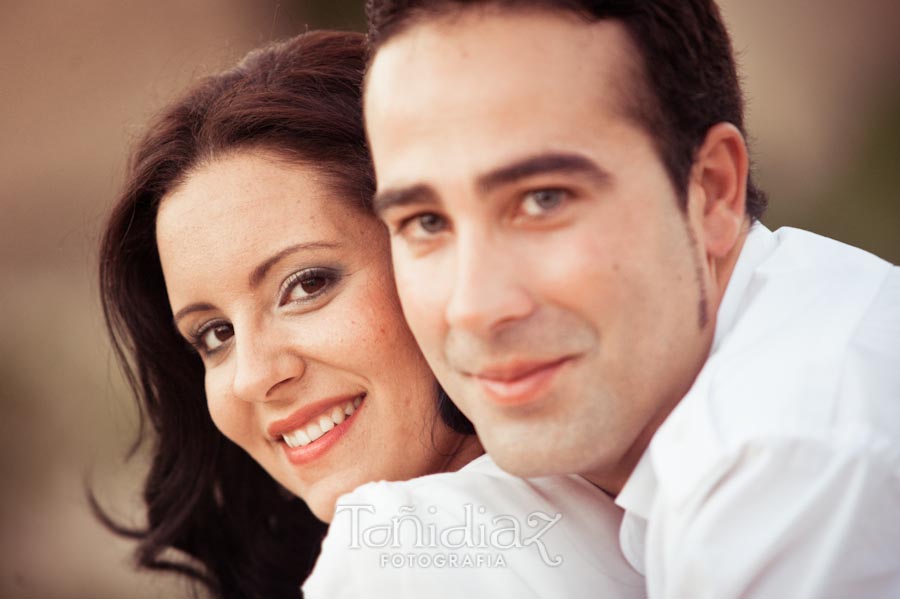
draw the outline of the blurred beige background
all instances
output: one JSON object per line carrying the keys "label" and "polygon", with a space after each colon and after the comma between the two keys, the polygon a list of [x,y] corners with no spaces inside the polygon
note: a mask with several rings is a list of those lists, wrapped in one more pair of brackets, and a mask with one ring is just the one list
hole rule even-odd
{"label": "blurred beige background", "polygon": [[[189,589],[178,579],[132,572],[128,543],[110,535],[91,518],[84,500],[84,482],[89,474],[102,499],[122,518],[138,521],[141,460],[122,461],[138,421],[107,344],[96,291],[96,243],[103,219],[120,182],[129,146],[146,120],[191,79],[231,63],[255,44],[317,26],[362,27],[362,1],[199,0],[181,1],[83,0],[1,0],[0,9],[0,369],[0,597],[188,597]],[[767,224],[805,227],[873,251],[895,263],[900,262],[900,52],[900,4],[893,0],[744,0],[722,2],[743,67],[757,170],[772,202]]]}

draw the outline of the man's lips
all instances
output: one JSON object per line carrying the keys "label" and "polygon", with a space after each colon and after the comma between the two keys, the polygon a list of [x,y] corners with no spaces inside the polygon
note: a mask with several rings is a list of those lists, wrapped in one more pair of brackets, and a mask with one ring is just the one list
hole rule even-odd
{"label": "man's lips", "polygon": [[569,359],[569,355],[561,358],[548,360],[543,360],[515,361],[500,365],[483,369],[471,375],[481,380],[507,383],[516,381],[529,376],[543,369],[557,365]]}
{"label": "man's lips", "polygon": [[537,399],[542,396],[543,392],[552,385],[557,373],[569,362],[574,359],[573,355],[555,359],[539,361],[516,361],[483,369],[476,373],[471,375],[479,384],[491,400],[502,405],[520,405]]}

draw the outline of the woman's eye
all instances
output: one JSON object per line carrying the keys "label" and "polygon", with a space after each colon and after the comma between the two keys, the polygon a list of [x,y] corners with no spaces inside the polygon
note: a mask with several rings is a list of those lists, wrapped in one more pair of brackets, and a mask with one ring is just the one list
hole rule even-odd
{"label": "woman's eye", "polygon": [[529,192],[524,196],[522,203],[522,211],[528,216],[541,216],[556,209],[565,201],[567,194],[564,190],[558,189],[542,189]]}
{"label": "woman's eye", "polygon": [[317,296],[326,290],[337,278],[337,274],[330,270],[322,269],[308,269],[290,276],[284,283],[280,301],[280,305],[295,301],[304,301]]}
{"label": "woman's eye", "polygon": [[221,323],[213,325],[201,330],[197,335],[197,344],[202,351],[206,353],[210,353],[214,352],[218,349],[233,336],[233,331],[231,325]]}

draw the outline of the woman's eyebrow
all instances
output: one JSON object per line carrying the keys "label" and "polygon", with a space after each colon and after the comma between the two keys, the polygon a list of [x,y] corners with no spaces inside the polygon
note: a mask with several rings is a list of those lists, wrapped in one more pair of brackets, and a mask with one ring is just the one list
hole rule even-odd
{"label": "woman's eyebrow", "polygon": [[342,244],[335,242],[330,242],[318,241],[295,244],[285,248],[279,251],[254,268],[249,277],[249,285],[251,289],[258,287],[270,269],[283,259],[288,256],[301,251],[308,251],[339,248]]}
{"label": "woman's eyebrow", "polygon": [[173,319],[177,327],[178,322],[187,315],[195,312],[204,311],[210,311],[216,309],[212,304],[204,303],[194,303],[196,304],[191,304],[181,309],[175,314]]}

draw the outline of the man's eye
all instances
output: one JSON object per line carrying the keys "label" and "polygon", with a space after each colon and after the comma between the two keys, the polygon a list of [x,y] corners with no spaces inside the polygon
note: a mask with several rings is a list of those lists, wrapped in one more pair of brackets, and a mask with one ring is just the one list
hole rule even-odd
{"label": "man's eye", "polygon": [[560,189],[542,189],[532,191],[525,194],[521,204],[523,213],[528,216],[541,216],[558,208],[565,200],[567,196],[567,192]]}
{"label": "man's eye", "polygon": [[207,354],[213,353],[228,341],[234,334],[231,325],[219,322],[221,323],[213,323],[200,329],[196,335],[195,340],[191,342],[201,352]]}
{"label": "man's eye", "polygon": [[286,279],[282,286],[279,305],[284,305],[290,302],[300,302],[314,298],[325,292],[338,278],[338,274],[330,269],[318,268],[312,268],[295,273]]}
{"label": "man's eye", "polygon": [[447,229],[447,222],[445,218],[435,213],[421,213],[402,220],[397,228],[397,232],[411,239],[424,238],[428,238],[442,232]]}
{"label": "man's eye", "polygon": [[432,213],[427,213],[415,217],[414,220],[419,227],[424,231],[431,234],[434,234],[439,232],[445,228],[445,220],[439,215]]}

